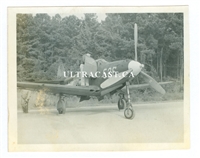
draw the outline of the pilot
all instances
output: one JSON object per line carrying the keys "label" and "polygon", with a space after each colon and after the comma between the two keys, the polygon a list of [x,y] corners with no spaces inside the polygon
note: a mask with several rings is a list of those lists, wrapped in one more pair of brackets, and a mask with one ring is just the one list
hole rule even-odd
{"label": "pilot", "polygon": [[89,77],[87,74],[87,77],[83,76],[82,76],[84,68],[84,67],[86,60],[86,56],[90,57],[91,56],[88,52],[86,55],[85,53],[82,57],[82,62],[80,66],[81,76],[81,86],[89,86]]}

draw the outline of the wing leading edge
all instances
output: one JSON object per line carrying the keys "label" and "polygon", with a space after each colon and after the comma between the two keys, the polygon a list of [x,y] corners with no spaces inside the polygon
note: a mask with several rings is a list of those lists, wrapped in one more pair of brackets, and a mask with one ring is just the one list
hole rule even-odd
{"label": "wing leading edge", "polygon": [[[130,89],[143,89],[151,87],[150,86],[150,84],[138,84],[134,85],[130,85],[129,88]],[[164,85],[174,83],[171,81],[167,82],[160,82],[157,84],[161,85]],[[125,90],[125,88],[122,89]]]}
{"label": "wing leading edge", "polygon": [[64,85],[60,85],[48,84],[40,83],[22,82],[18,82],[17,85],[18,88],[20,88],[34,90],[38,90],[42,89],[47,92],[54,93],[61,93],[70,95],[85,96],[96,96],[100,95],[100,88],[96,86],[80,86]]}

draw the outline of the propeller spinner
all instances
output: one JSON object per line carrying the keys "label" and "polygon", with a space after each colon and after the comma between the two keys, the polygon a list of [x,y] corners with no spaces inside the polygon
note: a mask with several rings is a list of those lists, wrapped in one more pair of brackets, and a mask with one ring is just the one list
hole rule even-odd
{"label": "propeller spinner", "polygon": [[135,76],[139,74],[144,66],[144,65],[136,61],[132,60],[131,60],[128,65],[128,69],[132,69],[133,76],[134,74]]}

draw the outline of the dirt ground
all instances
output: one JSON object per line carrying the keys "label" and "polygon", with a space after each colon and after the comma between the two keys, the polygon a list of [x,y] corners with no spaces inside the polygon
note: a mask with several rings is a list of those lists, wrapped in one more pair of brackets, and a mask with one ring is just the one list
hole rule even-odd
{"label": "dirt ground", "polygon": [[105,104],[94,107],[66,108],[66,114],[58,115],[57,109],[45,109],[31,110],[26,114],[18,110],[18,144],[51,144],[84,143],[176,143],[183,142],[184,132],[183,101],[177,101],[175,102],[162,102],[158,103],[136,104],[132,106],[135,112],[135,118],[131,120],[125,119],[123,110],[119,111],[116,104]]}

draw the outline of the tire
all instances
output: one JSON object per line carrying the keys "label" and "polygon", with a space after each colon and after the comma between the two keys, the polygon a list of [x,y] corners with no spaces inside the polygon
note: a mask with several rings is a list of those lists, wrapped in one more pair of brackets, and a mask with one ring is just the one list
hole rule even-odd
{"label": "tire", "polygon": [[22,106],[22,109],[24,113],[28,113],[28,105],[24,105],[26,106]]}
{"label": "tire", "polygon": [[126,119],[133,119],[135,116],[134,110],[131,108],[126,108],[124,111],[124,115]]}
{"label": "tire", "polygon": [[119,99],[118,104],[118,108],[119,110],[124,109],[125,105],[126,107],[126,103],[125,99]]}
{"label": "tire", "polygon": [[62,109],[58,109],[58,113],[61,114],[63,113],[63,110]]}
{"label": "tire", "polygon": [[66,113],[66,109],[64,105],[62,109],[62,114],[65,114]]}
{"label": "tire", "polygon": [[59,114],[65,114],[66,112],[65,106],[62,107],[58,109],[57,109]]}
{"label": "tire", "polygon": [[66,110],[65,107],[64,102],[60,99],[57,104],[57,109],[59,114],[64,114]]}

